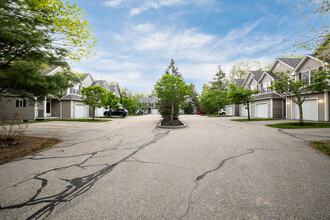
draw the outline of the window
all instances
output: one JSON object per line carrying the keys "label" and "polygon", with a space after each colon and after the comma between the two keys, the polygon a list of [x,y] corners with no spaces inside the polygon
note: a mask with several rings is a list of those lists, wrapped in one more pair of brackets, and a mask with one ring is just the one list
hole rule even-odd
{"label": "window", "polygon": [[16,107],[26,107],[26,100],[16,100]]}
{"label": "window", "polygon": [[310,73],[310,84],[313,84],[313,80],[314,72],[318,71],[318,69],[316,68],[314,69],[312,69]]}
{"label": "window", "polygon": [[304,84],[307,85],[309,84],[309,71],[306,71],[302,72],[302,80],[304,80]]}

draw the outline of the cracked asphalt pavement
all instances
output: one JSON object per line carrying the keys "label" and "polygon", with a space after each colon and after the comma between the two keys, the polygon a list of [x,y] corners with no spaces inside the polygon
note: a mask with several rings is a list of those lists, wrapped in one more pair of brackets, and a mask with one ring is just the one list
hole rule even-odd
{"label": "cracked asphalt pavement", "polygon": [[0,166],[0,219],[330,219],[330,158],[308,146],[308,139],[330,139],[330,128],[312,132],[288,132],[264,126],[260,123],[244,123],[230,121],[230,118],[213,118],[197,116],[181,116],[187,127],[183,129],[165,129],[155,128],[161,116],[149,115],[138,117],[130,117],[103,123],[53,122],[30,124],[25,135],[61,138],[63,141],[53,147]]}

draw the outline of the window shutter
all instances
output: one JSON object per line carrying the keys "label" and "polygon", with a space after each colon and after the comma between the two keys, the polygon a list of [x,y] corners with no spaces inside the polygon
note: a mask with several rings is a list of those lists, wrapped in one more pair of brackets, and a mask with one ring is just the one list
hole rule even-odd
{"label": "window shutter", "polygon": [[19,107],[19,100],[16,100],[16,107]]}
{"label": "window shutter", "polygon": [[299,73],[299,80],[301,80],[301,73]]}
{"label": "window shutter", "polygon": [[273,81],[271,81],[271,87],[273,85]]}
{"label": "window shutter", "polygon": [[23,100],[23,107],[26,107],[26,100]]}

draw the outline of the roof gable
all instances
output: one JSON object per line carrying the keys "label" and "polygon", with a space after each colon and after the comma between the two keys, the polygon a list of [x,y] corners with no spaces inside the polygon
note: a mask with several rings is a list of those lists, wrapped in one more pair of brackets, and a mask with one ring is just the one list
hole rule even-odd
{"label": "roof gable", "polygon": [[277,78],[275,74],[273,72],[269,71],[264,71],[260,78],[258,82],[261,83],[259,82],[263,82],[262,81],[266,75],[267,75],[274,80]]}
{"label": "roof gable", "polygon": [[319,59],[312,55],[308,54],[306,54],[301,60],[299,63],[294,69],[291,75],[296,75],[297,73],[297,69],[298,71],[300,67],[309,59],[313,59],[323,64],[327,64],[327,62],[325,62]]}

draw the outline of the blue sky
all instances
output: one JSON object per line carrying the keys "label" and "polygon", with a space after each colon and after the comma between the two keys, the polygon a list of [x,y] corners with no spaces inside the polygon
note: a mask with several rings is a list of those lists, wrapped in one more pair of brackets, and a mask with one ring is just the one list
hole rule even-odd
{"label": "blue sky", "polygon": [[99,79],[118,82],[121,87],[138,92],[150,92],[156,82],[163,74],[171,59],[175,60],[176,64],[187,83],[194,83],[200,93],[204,84],[211,80],[217,69],[217,65],[221,65],[227,73],[235,62],[258,60],[263,63],[271,62],[283,53],[284,46],[283,39],[288,43],[296,39],[299,30],[304,30],[305,24],[300,14],[294,12],[297,1],[289,0],[222,0],[129,0],[70,0],[71,3],[76,3],[85,10],[89,23],[94,29],[96,38],[100,41],[94,49],[97,54],[71,65],[75,71],[84,73],[88,72],[93,74]]}

